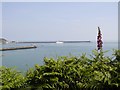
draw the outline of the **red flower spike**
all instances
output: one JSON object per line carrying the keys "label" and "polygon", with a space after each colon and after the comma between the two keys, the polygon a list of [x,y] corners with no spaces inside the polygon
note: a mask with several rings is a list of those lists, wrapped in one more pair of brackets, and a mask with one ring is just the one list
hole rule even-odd
{"label": "red flower spike", "polygon": [[101,35],[102,35],[99,27],[98,26],[98,30],[97,43],[97,47],[99,51],[102,47],[102,43],[103,44]]}

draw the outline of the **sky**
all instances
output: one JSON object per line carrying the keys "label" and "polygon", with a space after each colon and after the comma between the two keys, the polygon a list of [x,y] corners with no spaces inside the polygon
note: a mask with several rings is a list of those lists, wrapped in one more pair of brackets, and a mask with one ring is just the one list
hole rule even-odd
{"label": "sky", "polygon": [[[116,2],[3,2],[2,5],[2,37],[8,39],[8,40],[23,41],[56,41],[61,40],[59,41],[73,40],[77,41],[78,40],[80,41],[85,40],[96,41],[97,35],[97,27],[99,26],[101,29],[103,40],[104,41],[117,41],[118,39],[118,3]],[[0,6],[1,8],[1,3]]]}

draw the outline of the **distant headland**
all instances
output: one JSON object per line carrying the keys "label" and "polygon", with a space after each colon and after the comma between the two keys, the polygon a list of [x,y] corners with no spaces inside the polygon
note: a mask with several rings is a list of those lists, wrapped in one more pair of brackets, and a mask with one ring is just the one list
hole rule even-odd
{"label": "distant headland", "polygon": [[0,44],[5,44],[9,42],[5,39],[3,38],[2,38],[0,38]]}
{"label": "distant headland", "polygon": [[15,41],[10,41],[4,38],[0,38],[0,44],[4,44],[13,43],[18,43]]}

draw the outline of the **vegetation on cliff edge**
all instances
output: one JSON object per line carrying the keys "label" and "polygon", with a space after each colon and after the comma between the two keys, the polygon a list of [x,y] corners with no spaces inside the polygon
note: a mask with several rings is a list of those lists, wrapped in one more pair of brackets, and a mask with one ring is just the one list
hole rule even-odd
{"label": "vegetation on cliff edge", "polygon": [[54,58],[44,58],[44,65],[40,66],[41,65],[35,65],[35,67],[26,71],[26,74],[24,75],[17,71],[12,68],[2,67],[0,69],[1,74],[0,75],[0,81],[1,85],[0,88],[3,90],[10,90],[14,88],[23,90],[23,88],[30,90],[41,90],[47,88],[57,90],[78,90],[83,88],[99,89],[103,89],[120,88],[120,50],[115,50],[113,56],[110,57],[104,56],[104,52],[101,50],[99,53],[97,50],[93,50],[93,55],[92,53],[91,58],[88,58],[84,53],[83,55],[79,57],[73,56],[70,57],[66,56],[58,57],[56,61]]}

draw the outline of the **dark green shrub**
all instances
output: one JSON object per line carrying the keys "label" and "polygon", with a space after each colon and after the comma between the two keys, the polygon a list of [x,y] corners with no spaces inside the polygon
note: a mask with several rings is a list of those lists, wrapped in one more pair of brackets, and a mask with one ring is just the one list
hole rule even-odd
{"label": "dark green shrub", "polygon": [[0,89],[7,90],[11,90],[13,88],[23,88],[21,87],[25,88],[23,87],[25,84],[25,79],[21,73],[12,68],[7,68],[2,66],[1,68],[0,66],[0,85],[1,83]]}
{"label": "dark green shrub", "polygon": [[[52,58],[49,59],[45,58],[44,60],[45,64],[42,66],[36,65],[34,70],[32,71],[28,71],[27,76],[29,84],[33,87],[45,88],[49,88],[54,89],[52,88],[59,89],[73,89],[90,88],[97,88],[95,89],[101,88],[105,89],[114,88],[116,87],[117,88],[120,86],[119,81],[119,77],[120,73],[118,72],[119,64],[118,62],[112,62],[119,58],[117,58],[114,60],[112,60],[112,58],[104,56],[104,52],[102,50],[99,52],[96,50],[94,50],[93,53],[91,60],[84,55],[83,54],[80,58],[76,57],[71,57],[63,56],[65,57],[60,57],[56,60],[55,60]],[[115,57],[119,57],[118,56],[119,51],[116,51]]]}
{"label": "dark green shrub", "polygon": [[48,59],[49,58],[44,58],[44,65],[40,66],[41,65],[35,65],[35,67],[27,71],[25,77],[22,76],[19,72],[14,70],[10,68],[6,68],[4,67],[0,68],[1,72],[2,72],[1,77],[1,83],[3,86],[2,85],[3,90],[5,88],[9,89],[14,88],[22,88],[21,90],[24,88],[26,88],[29,90],[42,90],[47,88],[51,90],[72,90],[89,89],[101,89],[99,90],[107,89],[111,89],[116,88],[116,89],[120,88],[120,50],[115,50],[114,55],[113,57],[108,57],[104,56],[104,53],[101,49],[99,53],[97,50],[93,50],[93,55],[91,55],[91,58],[86,57],[86,55],[84,54],[80,57],[71,56],[71,57],[64,56],[62,57],[58,57],[57,60],[56,60],[52,58]]}

